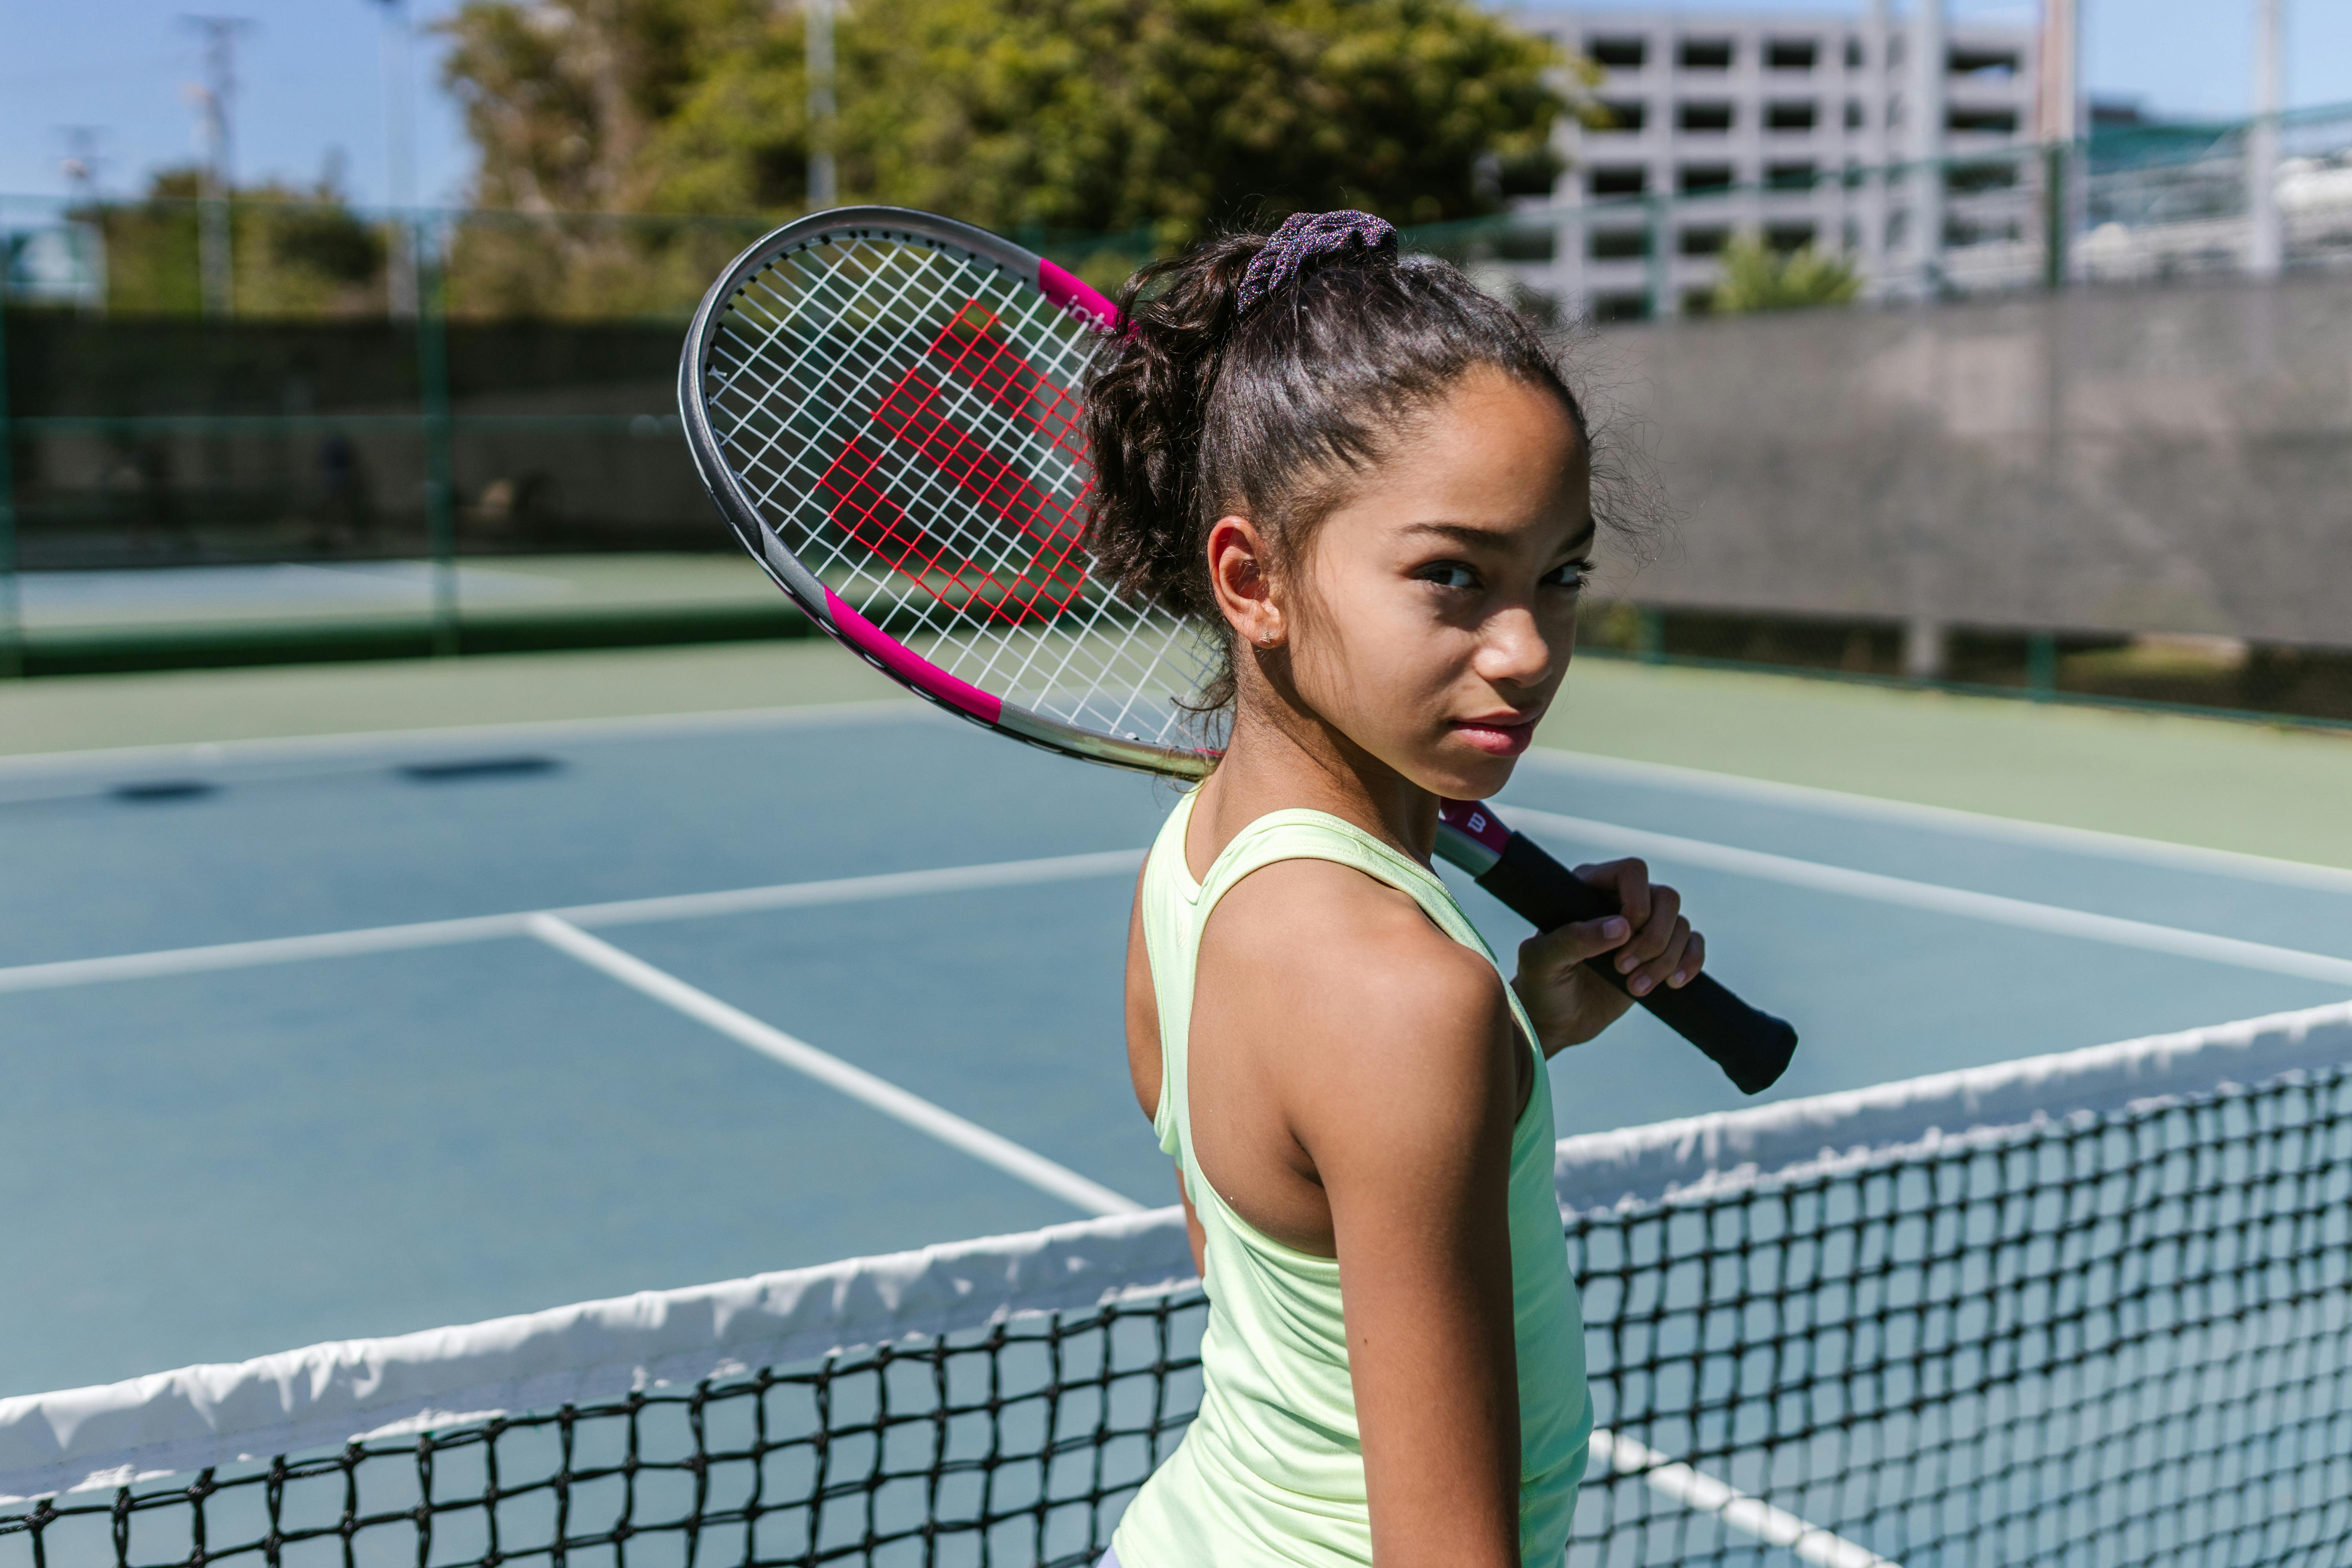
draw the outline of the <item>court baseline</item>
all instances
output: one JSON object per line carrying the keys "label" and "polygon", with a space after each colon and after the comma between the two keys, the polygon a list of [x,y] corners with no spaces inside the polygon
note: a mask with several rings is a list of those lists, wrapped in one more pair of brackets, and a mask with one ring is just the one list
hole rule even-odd
{"label": "court baseline", "polygon": [[1130,872],[1141,863],[1141,850],[1114,851],[607,902],[133,953],[57,961],[0,968],[0,994],[248,967],[532,935],[528,922],[537,915],[552,915],[582,928],[635,924],[1077,879]]}
{"label": "court baseline", "polygon": [[2107,858],[2165,868],[2352,895],[2352,871],[2341,868],[1828,789],[1658,763],[1548,748],[1530,751],[1522,760],[1553,777],[1658,785],[1733,800],[1787,807],[1838,818],[1876,821],[1945,834]]}
{"label": "court baseline", "polygon": [[1831,893],[2070,937],[2325,982],[2352,984],[2352,960],[1879,874],[1531,809],[1512,807],[1512,820],[1609,848]]}
{"label": "court baseline", "polygon": [[[1145,852],[1134,849],[610,902],[0,968],[0,994],[530,935],[528,921],[550,914],[582,927],[624,925],[1088,878],[1132,871]],[[2352,982],[2352,960],[1881,874],[1513,805],[1515,821],[1598,846],[1877,902],[2332,984]]]}

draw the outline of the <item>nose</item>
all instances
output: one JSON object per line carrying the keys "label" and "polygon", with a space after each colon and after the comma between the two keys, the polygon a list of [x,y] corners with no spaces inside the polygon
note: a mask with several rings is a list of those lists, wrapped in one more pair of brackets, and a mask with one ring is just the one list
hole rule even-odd
{"label": "nose", "polygon": [[1533,687],[1541,685],[1552,672],[1554,651],[1530,605],[1519,605],[1504,607],[1488,618],[1474,668],[1481,677],[1495,686]]}

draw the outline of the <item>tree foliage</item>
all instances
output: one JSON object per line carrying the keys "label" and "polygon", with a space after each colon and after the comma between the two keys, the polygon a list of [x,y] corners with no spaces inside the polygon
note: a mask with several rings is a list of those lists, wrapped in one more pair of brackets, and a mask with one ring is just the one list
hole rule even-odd
{"label": "tree foliage", "polygon": [[[843,199],[885,201],[938,210],[1003,231],[1147,232],[1153,247],[1179,246],[1215,224],[1337,205],[1361,205],[1404,223],[1455,219],[1494,209],[1496,165],[1538,161],[1578,79],[1549,47],[1464,0],[851,0],[839,11],[837,158]],[[446,25],[456,43],[446,68],[483,157],[479,200],[531,210],[788,213],[803,207],[809,137],[802,15],[772,0],[471,0]]]}
{"label": "tree foliage", "polygon": [[[353,212],[331,181],[307,187],[270,182],[240,187],[229,198],[234,312],[245,316],[296,317],[379,314],[384,306],[383,268],[386,248],[383,233]],[[69,216],[96,227],[103,240],[108,308],[113,313],[193,314],[202,309],[201,213],[204,176],[196,167],[160,170],[142,199],[78,209]]]}
{"label": "tree foliage", "polygon": [[1713,297],[1712,308],[1722,314],[1801,309],[1848,303],[1859,295],[1863,281],[1851,265],[1842,258],[1821,253],[1809,244],[1791,252],[1775,251],[1755,234],[1736,235],[1722,252],[1722,271]]}

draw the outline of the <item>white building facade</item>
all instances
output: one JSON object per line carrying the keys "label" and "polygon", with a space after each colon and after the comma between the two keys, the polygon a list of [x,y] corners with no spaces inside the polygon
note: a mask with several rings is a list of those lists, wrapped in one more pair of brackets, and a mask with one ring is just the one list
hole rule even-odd
{"label": "white building facade", "polygon": [[1719,252],[1734,234],[1754,234],[1781,251],[1807,246],[1850,258],[1877,298],[1937,293],[1972,269],[2015,270],[2039,246],[2035,32],[2029,27],[1944,25],[1939,11],[1890,21],[1883,4],[1859,14],[1711,13],[1674,9],[1526,10],[1517,19],[1601,68],[1594,94],[1612,122],[1606,130],[1565,121],[1553,140],[1565,166],[1549,197],[1521,198],[1532,222],[1557,217],[1548,261],[1518,250],[1521,282],[1555,299],[1567,312],[1609,321],[1704,310],[1720,274]]}

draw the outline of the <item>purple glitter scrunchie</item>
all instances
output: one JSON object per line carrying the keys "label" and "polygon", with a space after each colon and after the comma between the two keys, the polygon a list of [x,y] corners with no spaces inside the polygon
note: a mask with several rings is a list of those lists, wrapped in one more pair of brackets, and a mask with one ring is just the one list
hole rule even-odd
{"label": "purple glitter scrunchie", "polygon": [[1250,261],[1238,290],[1237,313],[1245,313],[1265,296],[1294,279],[1306,261],[1314,257],[1360,247],[1369,253],[1394,254],[1397,247],[1396,231],[1389,223],[1372,215],[1349,209],[1318,214],[1294,214],[1282,224],[1265,247]]}

